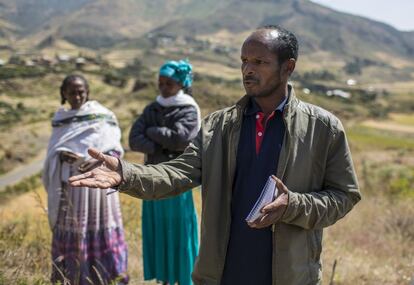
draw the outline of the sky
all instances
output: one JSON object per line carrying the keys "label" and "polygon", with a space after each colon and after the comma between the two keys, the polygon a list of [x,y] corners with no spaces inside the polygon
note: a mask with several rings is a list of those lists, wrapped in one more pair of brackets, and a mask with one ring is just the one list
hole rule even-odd
{"label": "sky", "polygon": [[414,0],[310,0],[313,2],[318,3],[342,12],[345,12],[365,17],[389,24],[398,29],[404,31],[414,31]]}

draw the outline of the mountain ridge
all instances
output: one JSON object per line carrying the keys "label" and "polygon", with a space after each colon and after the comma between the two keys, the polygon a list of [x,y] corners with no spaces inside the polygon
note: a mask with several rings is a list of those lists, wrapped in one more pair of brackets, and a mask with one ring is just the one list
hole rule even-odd
{"label": "mountain ridge", "polygon": [[[0,0],[0,35],[21,37],[15,46],[40,51],[44,48],[53,49],[53,43],[65,41],[80,48],[96,51],[108,52],[126,48],[139,50],[151,48],[147,45],[142,46],[143,39],[154,36],[184,37],[218,43],[232,50],[239,48],[247,34],[259,26],[271,24],[278,24],[292,31],[298,36],[301,55],[309,55],[311,60],[338,61],[335,65],[339,68],[349,68],[345,64],[350,64],[350,70],[357,65],[356,72],[362,67],[392,65],[393,59],[398,58],[399,62],[405,62],[414,67],[414,32],[402,32],[387,24],[362,17],[334,10],[307,0],[213,0],[209,1],[187,0],[74,0],[69,4],[56,0],[17,0],[13,2]],[[33,24],[29,25],[28,11],[33,11]],[[318,67],[318,62],[311,62],[312,66]],[[9,24],[1,26],[2,21]],[[410,68],[409,73],[414,73]]]}

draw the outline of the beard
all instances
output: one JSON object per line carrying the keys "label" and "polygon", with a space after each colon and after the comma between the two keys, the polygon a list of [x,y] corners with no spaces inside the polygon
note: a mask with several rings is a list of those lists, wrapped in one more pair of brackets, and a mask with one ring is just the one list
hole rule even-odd
{"label": "beard", "polygon": [[283,83],[279,82],[275,84],[273,84],[267,88],[261,88],[261,90],[256,90],[258,91],[252,90],[250,90],[245,88],[246,94],[247,95],[251,97],[268,97],[274,94],[275,91],[279,89],[282,84]]}
{"label": "beard", "polygon": [[244,76],[243,80],[252,81],[255,83],[252,87],[246,86],[246,84],[244,84],[245,91],[247,96],[254,97],[268,97],[270,96],[284,84],[281,81],[281,74],[280,69],[275,79],[268,83],[264,86],[261,86],[261,82],[260,79],[253,76],[249,75]]}

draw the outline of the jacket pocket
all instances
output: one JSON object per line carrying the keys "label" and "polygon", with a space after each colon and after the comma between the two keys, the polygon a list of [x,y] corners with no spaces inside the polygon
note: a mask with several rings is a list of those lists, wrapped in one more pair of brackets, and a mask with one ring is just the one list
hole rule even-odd
{"label": "jacket pocket", "polygon": [[319,262],[320,258],[321,258],[322,246],[322,230],[313,230],[313,234],[315,246],[315,261]]}
{"label": "jacket pocket", "polygon": [[320,230],[313,230],[308,234],[310,234],[311,244],[310,242],[311,247],[310,252],[311,250],[311,257],[312,261],[314,261],[319,262],[322,249],[322,231]]}
{"label": "jacket pocket", "polygon": [[321,276],[321,266],[320,257],[322,249],[322,231],[320,230],[312,230],[308,232],[309,258],[310,256],[309,265],[310,276],[312,281],[316,281],[320,280]]}

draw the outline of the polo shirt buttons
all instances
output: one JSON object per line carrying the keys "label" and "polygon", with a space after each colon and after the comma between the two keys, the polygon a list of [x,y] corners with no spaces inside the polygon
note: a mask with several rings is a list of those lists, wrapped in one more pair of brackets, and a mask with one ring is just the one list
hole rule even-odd
{"label": "polo shirt buttons", "polygon": [[260,115],[258,113],[256,116],[256,119],[260,119]]}
{"label": "polo shirt buttons", "polygon": [[259,131],[258,134],[259,138],[260,137],[264,134],[263,133]]}

